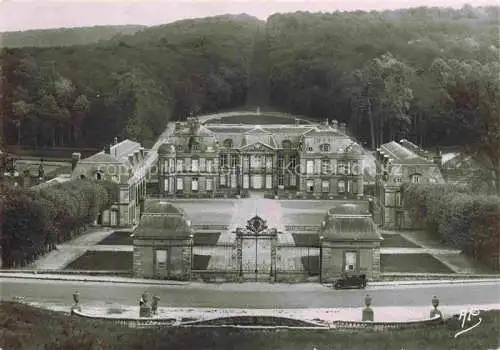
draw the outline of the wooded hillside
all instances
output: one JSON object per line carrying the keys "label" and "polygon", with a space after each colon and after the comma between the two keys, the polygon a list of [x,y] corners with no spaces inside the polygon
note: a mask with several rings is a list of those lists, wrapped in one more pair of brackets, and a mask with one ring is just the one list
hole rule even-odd
{"label": "wooded hillside", "polygon": [[77,28],[62,28],[38,30],[17,31],[5,32],[0,33],[0,47],[20,48],[21,47],[49,47],[62,46],[83,45],[95,43],[111,39],[117,36],[131,35],[146,27],[137,25],[126,25],[124,26],[101,26]]}
{"label": "wooded hillside", "polygon": [[384,12],[312,13],[275,14],[265,23],[246,15],[187,20],[145,29],[134,34],[91,45],[56,48],[3,49],[1,57],[3,88],[2,104],[6,143],[41,147],[86,145],[100,147],[116,136],[144,141],[154,139],[163,129],[167,121],[185,117],[190,113],[205,113],[245,106],[259,106],[280,111],[347,122],[351,133],[367,147],[372,149],[387,141],[404,137],[424,147],[460,146],[470,154],[478,156],[493,184],[500,188],[500,121],[498,108],[500,97],[499,7],[476,8],[466,5],[462,9],[420,8]]}

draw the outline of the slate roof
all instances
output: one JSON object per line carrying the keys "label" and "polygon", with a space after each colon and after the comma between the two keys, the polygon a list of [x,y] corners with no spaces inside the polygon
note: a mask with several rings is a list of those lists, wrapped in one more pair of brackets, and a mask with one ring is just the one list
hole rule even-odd
{"label": "slate roof", "polygon": [[431,164],[431,161],[419,155],[415,152],[408,148],[394,141],[380,145],[379,151],[387,155],[392,159],[394,163],[405,164],[411,165],[412,164]]}
{"label": "slate roof", "polygon": [[383,239],[378,231],[372,218],[368,216],[357,216],[353,215],[349,216],[345,216],[336,216],[327,221],[324,227],[320,231],[320,235],[322,235],[326,241],[343,241],[348,240],[353,241],[379,241]]}
{"label": "slate roof", "polygon": [[192,233],[191,228],[186,219],[182,216],[173,214],[174,215],[143,214],[139,224],[134,233],[134,238],[145,238],[168,239],[187,239]]}
{"label": "slate roof", "polygon": [[182,210],[171,203],[163,200],[147,199],[144,205],[144,213],[147,214],[151,213],[152,214],[179,214],[184,215],[184,212]]}

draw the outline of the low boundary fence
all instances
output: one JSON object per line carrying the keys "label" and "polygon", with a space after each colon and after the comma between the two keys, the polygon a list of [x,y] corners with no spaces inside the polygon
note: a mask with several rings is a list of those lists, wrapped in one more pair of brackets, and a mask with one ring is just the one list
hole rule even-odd
{"label": "low boundary fence", "polygon": [[331,322],[318,322],[284,317],[270,316],[234,316],[222,317],[205,320],[182,319],[166,318],[114,318],[101,316],[89,315],[77,310],[71,310],[72,316],[98,321],[104,321],[133,328],[149,328],[161,326],[194,327],[219,328],[223,327],[238,328],[263,329],[316,329],[320,330],[351,329],[363,329],[375,331],[382,331],[398,329],[420,328],[434,326],[442,324],[444,320],[439,316],[432,319],[428,319],[419,321],[397,322],[346,321],[338,320]]}

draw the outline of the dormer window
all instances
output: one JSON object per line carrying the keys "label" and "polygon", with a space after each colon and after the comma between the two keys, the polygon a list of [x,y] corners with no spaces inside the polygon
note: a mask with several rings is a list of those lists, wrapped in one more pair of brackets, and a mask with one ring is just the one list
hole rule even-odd
{"label": "dormer window", "polygon": [[95,172],[95,179],[98,180],[102,180],[103,176],[103,172],[100,170],[99,170]]}
{"label": "dormer window", "polygon": [[414,175],[410,175],[410,182],[413,183],[417,184],[418,183],[422,183],[422,175],[420,174],[412,174]]}
{"label": "dormer window", "polygon": [[233,143],[232,139],[225,139],[223,143],[224,147],[228,148],[232,148],[233,147]]}
{"label": "dormer window", "polygon": [[284,149],[288,149],[292,148],[292,144],[290,140],[284,140],[282,143],[282,148]]}
{"label": "dormer window", "polygon": [[200,144],[195,142],[195,143],[192,144],[192,150],[195,151],[199,151],[200,149]]}
{"label": "dormer window", "polygon": [[307,148],[308,153],[309,152],[313,152],[313,147],[309,146]]}
{"label": "dormer window", "polygon": [[183,146],[181,145],[177,145],[176,148],[177,153],[178,152],[182,152],[183,148]]}
{"label": "dormer window", "polygon": [[320,147],[320,152],[330,152],[330,145],[328,144],[321,144]]}

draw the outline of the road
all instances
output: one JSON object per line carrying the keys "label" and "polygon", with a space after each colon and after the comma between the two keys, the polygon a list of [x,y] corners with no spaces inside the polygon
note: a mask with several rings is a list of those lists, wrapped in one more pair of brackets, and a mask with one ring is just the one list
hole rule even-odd
{"label": "road", "polygon": [[73,291],[78,290],[81,296],[81,303],[102,304],[109,303],[136,306],[142,292],[146,290],[159,296],[162,306],[175,307],[261,308],[301,308],[362,307],[365,294],[369,293],[373,299],[373,306],[430,306],[433,295],[439,296],[442,306],[451,305],[463,305],[500,304],[500,283],[490,282],[450,284],[410,285],[403,286],[389,285],[369,286],[364,290],[334,290],[318,284],[298,284],[294,285],[274,284],[209,284],[195,283],[184,285],[115,284],[109,283],[42,280],[35,280],[15,278],[1,278],[0,283],[1,300],[11,300],[16,297],[24,297],[26,301],[66,305],[71,305]]}

